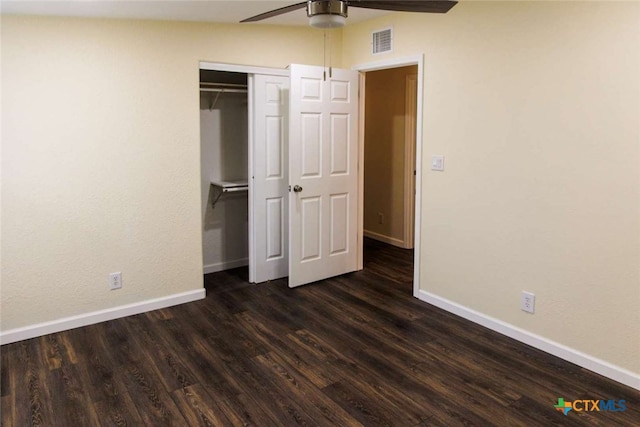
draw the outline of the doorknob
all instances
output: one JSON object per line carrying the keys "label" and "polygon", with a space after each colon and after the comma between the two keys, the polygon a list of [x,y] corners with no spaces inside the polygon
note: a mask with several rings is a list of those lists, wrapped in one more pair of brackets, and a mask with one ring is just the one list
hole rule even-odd
{"label": "doorknob", "polygon": [[298,193],[302,191],[304,189],[301,186],[297,185],[295,185],[293,189],[294,192]]}

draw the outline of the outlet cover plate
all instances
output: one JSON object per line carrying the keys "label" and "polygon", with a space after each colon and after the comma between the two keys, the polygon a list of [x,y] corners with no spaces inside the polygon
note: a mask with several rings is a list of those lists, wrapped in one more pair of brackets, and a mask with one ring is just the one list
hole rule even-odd
{"label": "outlet cover plate", "polygon": [[526,312],[533,314],[535,310],[535,296],[533,293],[529,292],[523,291],[521,295],[521,309]]}
{"label": "outlet cover plate", "polygon": [[109,276],[109,286],[111,290],[119,289],[122,288],[122,276],[121,272],[114,272],[116,273],[111,273]]}

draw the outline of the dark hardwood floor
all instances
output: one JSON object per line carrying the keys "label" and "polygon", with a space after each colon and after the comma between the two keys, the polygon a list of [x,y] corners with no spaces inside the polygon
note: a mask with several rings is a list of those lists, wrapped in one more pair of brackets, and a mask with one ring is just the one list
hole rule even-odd
{"label": "dark hardwood floor", "polygon": [[[289,290],[284,279],[261,285],[248,285],[246,269],[235,269],[206,276],[207,298],[201,301],[1,346],[1,426],[223,426],[286,426],[293,425],[326,426],[388,425],[407,426],[532,426],[563,425],[640,426],[640,392],[624,386],[423,303],[412,297],[412,252],[367,240],[364,271]],[[553,408],[560,396],[567,401],[585,399],[626,400],[625,412],[569,412],[567,417]]]}

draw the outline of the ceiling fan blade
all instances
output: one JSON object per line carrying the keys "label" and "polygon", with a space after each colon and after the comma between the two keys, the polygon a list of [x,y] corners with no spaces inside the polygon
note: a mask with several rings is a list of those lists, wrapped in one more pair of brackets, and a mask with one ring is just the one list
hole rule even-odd
{"label": "ceiling fan blade", "polygon": [[447,13],[451,8],[457,4],[457,1],[437,0],[400,0],[396,1],[392,0],[348,0],[347,3],[349,7],[356,7],[372,9],[411,12],[436,13]]}
{"label": "ceiling fan blade", "polygon": [[298,3],[280,8],[267,12],[245,19],[241,21],[241,23],[250,22],[254,22],[262,20],[273,17],[296,10],[301,9],[306,7],[307,3],[305,0],[304,2]]}

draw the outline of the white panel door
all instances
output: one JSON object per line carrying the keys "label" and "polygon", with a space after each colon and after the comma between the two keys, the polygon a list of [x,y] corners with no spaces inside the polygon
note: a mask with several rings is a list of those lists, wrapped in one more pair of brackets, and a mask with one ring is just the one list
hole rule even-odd
{"label": "white panel door", "polygon": [[289,202],[289,286],[293,287],[357,270],[357,184],[358,72],[349,70],[333,69],[331,77],[325,68],[295,64],[290,67],[291,75],[289,141],[289,181],[290,185]]}
{"label": "white panel door", "polygon": [[252,162],[253,168],[251,184],[252,224],[251,234],[252,240],[250,267],[250,281],[258,283],[288,276],[288,142],[287,138],[288,124],[289,76],[253,75],[251,88],[252,144]]}

